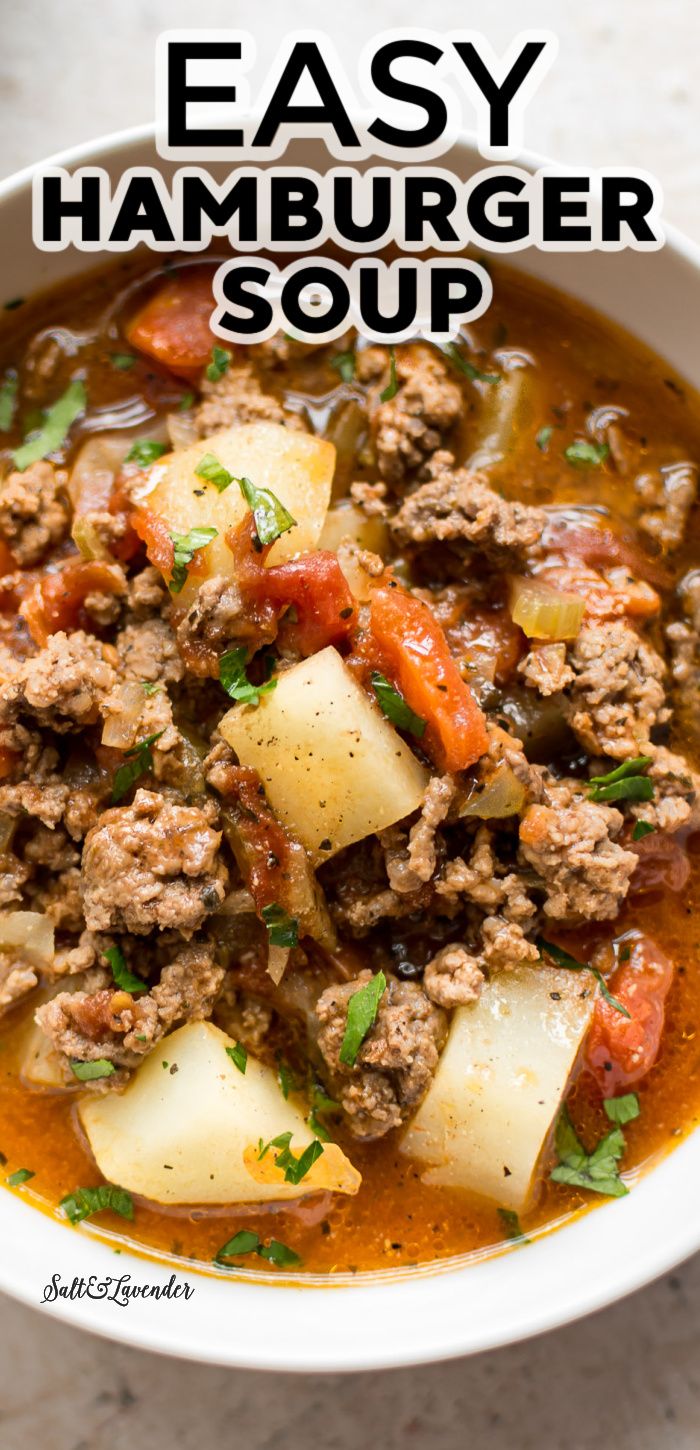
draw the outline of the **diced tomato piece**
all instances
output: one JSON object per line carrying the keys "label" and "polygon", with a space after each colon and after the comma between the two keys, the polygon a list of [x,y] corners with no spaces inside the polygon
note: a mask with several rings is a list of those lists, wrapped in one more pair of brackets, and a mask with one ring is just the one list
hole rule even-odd
{"label": "diced tomato piece", "polygon": [[690,875],[690,859],[682,844],[673,835],[657,832],[636,841],[625,841],[625,848],[637,853],[639,863],[630,882],[630,892],[634,895],[641,895],[661,890],[679,893],[684,890]]}
{"label": "diced tomato piece", "polygon": [[375,646],[379,668],[390,678],[414,712],[427,722],[422,745],[441,770],[462,771],[475,763],[488,748],[485,718],[459,671],[450,651],[443,631],[426,604],[395,586],[374,590],[371,603],[371,633]]}
{"label": "diced tomato piece", "polygon": [[129,519],[132,528],[145,545],[148,559],[167,579],[171,575],[174,562],[174,547],[171,532],[166,521],[159,515],[147,508],[138,508],[131,513]]}
{"label": "diced tomato piece", "polygon": [[306,657],[329,645],[338,645],[348,638],[356,624],[356,603],[335,554],[327,551],[316,551],[268,568],[264,564],[272,545],[260,550],[254,546],[255,526],[251,514],[226,537],[235,560],[235,577],[253,621],[258,620],[261,638],[269,637],[275,621],[288,609],[289,614],[281,620],[280,641]]}
{"label": "diced tomato piece", "polygon": [[125,591],[125,582],[121,570],[113,564],[99,561],[72,560],[61,569],[40,579],[21,604],[20,611],[36,644],[43,648],[52,634],[59,631],[91,626],[83,609],[84,599],[92,592],[121,594]]}
{"label": "diced tomato piece", "polygon": [[355,602],[335,553],[318,551],[260,572],[259,585],[261,596],[279,610],[290,607],[292,618],[283,617],[280,630],[280,641],[307,657],[330,645],[337,645],[348,638],[356,618]]}
{"label": "diced tomato piece", "polygon": [[163,364],[179,376],[194,379],[210,358],[213,346],[221,341],[211,332],[210,319],[215,306],[212,291],[212,273],[208,268],[198,267],[179,274],[164,284],[133,318],[126,329],[126,336],[131,345]]}
{"label": "diced tomato piece", "polygon": [[548,550],[559,552],[566,558],[579,559],[582,563],[596,567],[627,566],[634,575],[660,587],[669,587],[669,576],[663,565],[646,554],[636,543],[620,537],[609,528],[581,525],[569,526],[564,522],[556,520],[546,529],[543,541]]}
{"label": "diced tomato piece", "polygon": [[673,964],[651,939],[641,935],[623,944],[622,951],[629,950],[629,960],[622,960],[608,980],[609,991],[631,1014],[627,1018],[601,996],[597,998],[586,1046],[586,1063],[606,1097],[631,1086],[647,1074],[658,1056],[664,1024],[666,999],[673,979]]}

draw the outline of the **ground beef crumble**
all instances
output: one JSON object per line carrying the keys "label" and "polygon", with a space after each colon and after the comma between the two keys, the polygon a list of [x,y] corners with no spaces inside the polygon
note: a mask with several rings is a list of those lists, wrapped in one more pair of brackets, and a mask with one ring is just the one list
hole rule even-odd
{"label": "ground beef crumble", "polygon": [[325,1065],[324,1070],[333,1093],[338,1095],[351,1130],[357,1137],[377,1137],[398,1126],[423,1098],[434,1075],[447,1030],[445,1014],[432,1003],[419,985],[390,979],[379,1005],[376,1020],[360,1047],[354,1067],[344,1066],[339,1056],[345,1030],[349,999],[372,978],[367,970],[350,982],[327,988],[318,1000],[316,1014],[319,1025],[317,1042]]}

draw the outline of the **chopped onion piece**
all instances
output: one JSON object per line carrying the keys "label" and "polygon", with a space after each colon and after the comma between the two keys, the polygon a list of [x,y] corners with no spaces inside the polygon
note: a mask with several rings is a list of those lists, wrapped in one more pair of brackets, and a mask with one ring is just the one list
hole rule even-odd
{"label": "chopped onion piece", "polygon": [[51,965],[54,955],[54,925],[44,914],[30,911],[15,911],[0,915],[0,951],[18,952],[27,963],[40,969]]}
{"label": "chopped onion piece", "polygon": [[98,559],[107,561],[111,557],[98,531],[88,517],[81,515],[76,515],[72,527],[72,538],[84,559],[90,561]]}
{"label": "chopped onion piece", "polygon": [[528,637],[553,640],[575,639],[579,632],[585,608],[585,601],[582,597],[557,590],[539,579],[515,577],[511,582],[511,616],[514,623],[520,626]]}
{"label": "chopped onion piece", "polygon": [[527,793],[525,788],[508,765],[501,764],[483,790],[466,804],[459,813],[461,817],[474,817],[482,819],[504,818],[519,813],[524,805]]}
{"label": "chopped onion piece", "polygon": [[109,710],[102,733],[102,744],[117,749],[127,749],[134,745],[138,735],[141,718],[146,698],[142,684],[138,682],[128,682],[115,689],[109,697]]}
{"label": "chopped onion piece", "polygon": [[287,966],[290,955],[290,948],[270,945],[268,953],[267,973],[271,978],[275,985],[279,985]]}

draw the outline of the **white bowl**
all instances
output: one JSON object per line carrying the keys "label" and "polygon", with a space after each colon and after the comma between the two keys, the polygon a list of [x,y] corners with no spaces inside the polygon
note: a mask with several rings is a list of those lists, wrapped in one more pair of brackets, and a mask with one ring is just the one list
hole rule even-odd
{"label": "white bowl", "polygon": [[[104,1281],[128,1274],[136,1285],[167,1285],[174,1267],[134,1254],[123,1242],[104,1243],[87,1224],[74,1230],[32,1207],[30,1185],[17,1194],[0,1191],[0,1288],[35,1307],[56,1273],[64,1285],[94,1277],[90,1294],[45,1304],[46,1311],[80,1327],[150,1349],[214,1363],[279,1371],[360,1370],[428,1361],[484,1350],[552,1328],[599,1308],[652,1280],[700,1247],[700,1136],[696,1133],[639,1179],[629,1197],[602,1205],[529,1245],[468,1264],[328,1281],[301,1276],[294,1285],[200,1273],[183,1264],[175,1267],[176,1278],[195,1287],[190,1299],[135,1299],[124,1306],[112,1299]],[[557,285],[629,329],[671,362],[693,384],[700,388],[700,250],[675,232],[663,250],[654,253],[512,254],[507,264]],[[97,264],[101,258],[76,252],[40,253],[31,246],[31,168],[0,185],[3,297],[27,296]],[[167,176],[173,167],[157,158],[150,129],[115,134],[52,159],[61,165],[100,164],[116,177],[130,164],[159,166]],[[482,164],[472,140],[465,138],[443,163],[466,178]],[[285,163],[324,168],[323,148],[306,141],[295,146]],[[522,164],[533,169],[543,160],[525,155]]]}

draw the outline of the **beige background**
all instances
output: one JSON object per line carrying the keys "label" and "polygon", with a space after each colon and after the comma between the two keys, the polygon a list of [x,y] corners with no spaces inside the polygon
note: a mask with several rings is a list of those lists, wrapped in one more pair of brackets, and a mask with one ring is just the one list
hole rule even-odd
{"label": "beige background", "polygon": [[[695,1450],[700,1444],[700,1257],[657,1285],[587,1321],[528,1344],[450,1365],[343,1378],[257,1376],[165,1361],[92,1339],[0,1298],[0,1445],[3,1450],[133,1450],[195,1450],[238,1443],[250,1450],[365,1447],[451,1450],[472,1445],[497,1450]],[[6,174],[66,145],[152,117],[152,43],[160,29],[182,25],[252,27],[263,59],[269,58],[286,27],[329,26],[349,64],[364,40],[376,30],[404,24],[483,28],[498,50],[523,26],[550,26],[560,37],[560,60],[527,113],[526,143],[564,161],[589,165],[629,162],[657,173],[666,193],[666,216],[700,240],[700,8],[696,0],[459,0],[434,0],[431,8],[414,0],[337,1],[332,8],[318,0],[264,0],[252,9],[234,0],[0,0],[0,174]]]}

